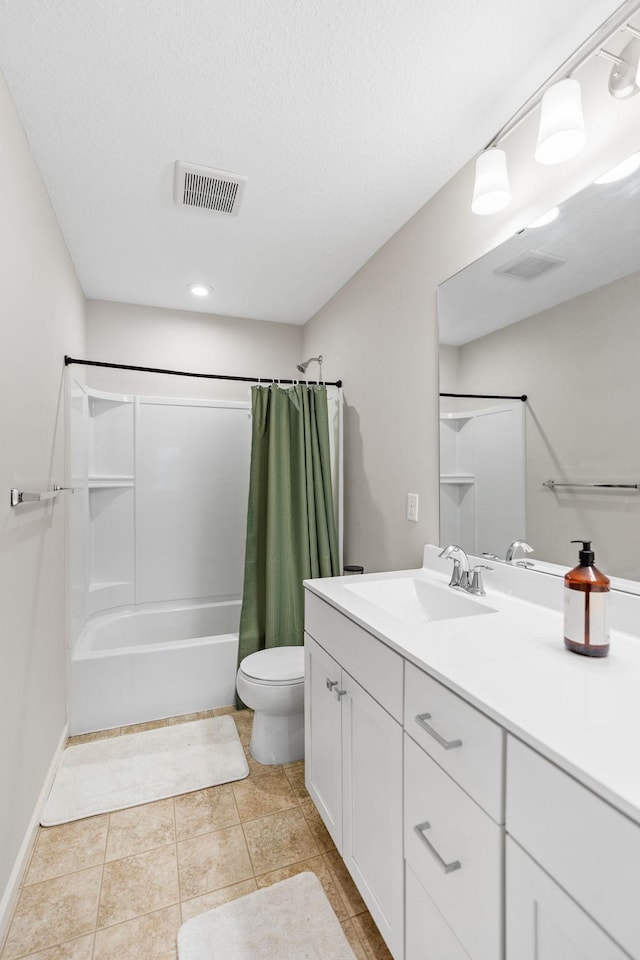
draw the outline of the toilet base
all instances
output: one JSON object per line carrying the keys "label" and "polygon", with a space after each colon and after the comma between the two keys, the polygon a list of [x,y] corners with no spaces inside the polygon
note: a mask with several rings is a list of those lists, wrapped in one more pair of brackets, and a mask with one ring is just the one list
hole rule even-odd
{"label": "toilet base", "polygon": [[304,711],[287,715],[277,715],[269,714],[257,709],[254,713],[252,733],[249,749],[253,758],[261,764],[270,765],[294,762],[304,758]]}

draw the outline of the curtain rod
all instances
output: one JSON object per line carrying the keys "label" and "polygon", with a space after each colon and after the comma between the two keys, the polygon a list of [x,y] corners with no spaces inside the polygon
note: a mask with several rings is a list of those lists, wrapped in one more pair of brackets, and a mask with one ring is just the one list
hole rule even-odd
{"label": "curtain rod", "polygon": [[65,366],[76,364],[107,368],[190,377],[244,382],[261,384],[262,380],[280,384],[293,384],[305,382],[315,382],[327,386],[342,387],[342,380],[332,381],[317,381],[302,379],[291,379],[267,377],[263,378],[232,375],[220,375],[150,367],[78,359],[65,355],[64,360]]}
{"label": "curtain rod", "polygon": [[442,397],[468,398],[491,399],[518,400],[526,402],[528,398],[526,394],[516,396],[506,395],[491,395],[479,394],[457,393],[440,393],[439,396]]}

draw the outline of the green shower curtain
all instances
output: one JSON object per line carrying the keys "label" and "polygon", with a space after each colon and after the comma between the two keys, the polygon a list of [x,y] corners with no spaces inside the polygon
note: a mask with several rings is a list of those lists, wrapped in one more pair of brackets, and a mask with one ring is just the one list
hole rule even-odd
{"label": "green shower curtain", "polygon": [[339,575],[339,566],[330,470],[327,394],[324,386],[298,385],[285,389],[275,385],[252,387],[252,439],[243,596],[239,640],[239,659],[266,647],[303,644],[304,601],[302,581],[306,578]]}

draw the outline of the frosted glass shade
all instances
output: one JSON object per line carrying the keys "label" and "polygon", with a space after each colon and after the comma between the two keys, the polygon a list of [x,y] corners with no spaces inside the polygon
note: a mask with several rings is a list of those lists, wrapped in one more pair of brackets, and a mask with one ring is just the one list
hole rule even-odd
{"label": "frosted glass shade", "polygon": [[473,196],[471,207],[472,212],[479,215],[488,215],[499,211],[505,208],[511,200],[511,194],[508,177],[506,158],[505,152],[498,148],[492,148],[487,150],[476,159],[475,180]]}
{"label": "frosted glass shade", "polygon": [[539,130],[535,158],[540,164],[556,164],[572,158],[583,148],[586,142],[586,135],[582,107],[580,83],[574,79],[568,78],[558,82],[548,89],[542,98]]}

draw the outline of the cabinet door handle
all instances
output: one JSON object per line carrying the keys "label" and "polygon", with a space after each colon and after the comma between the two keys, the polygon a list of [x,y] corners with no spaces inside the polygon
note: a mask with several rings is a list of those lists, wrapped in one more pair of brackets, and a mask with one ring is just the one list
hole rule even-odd
{"label": "cabinet door handle", "polygon": [[326,686],[329,691],[332,691],[334,687],[338,687],[338,681],[333,681],[328,678],[326,680]]}
{"label": "cabinet door handle", "polygon": [[344,689],[335,689],[334,692],[336,699],[340,701],[343,696],[348,692]]}
{"label": "cabinet door handle", "polygon": [[461,868],[461,862],[457,860],[447,863],[441,856],[425,835],[424,831],[431,828],[429,822],[424,822],[414,826],[414,831],[419,837],[429,850],[445,873],[450,873]]}
{"label": "cabinet door handle", "polygon": [[423,713],[414,717],[416,723],[441,745],[446,750],[462,746],[462,740],[458,739],[448,741],[444,738],[430,725],[426,721],[432,718],[430,713]]}

